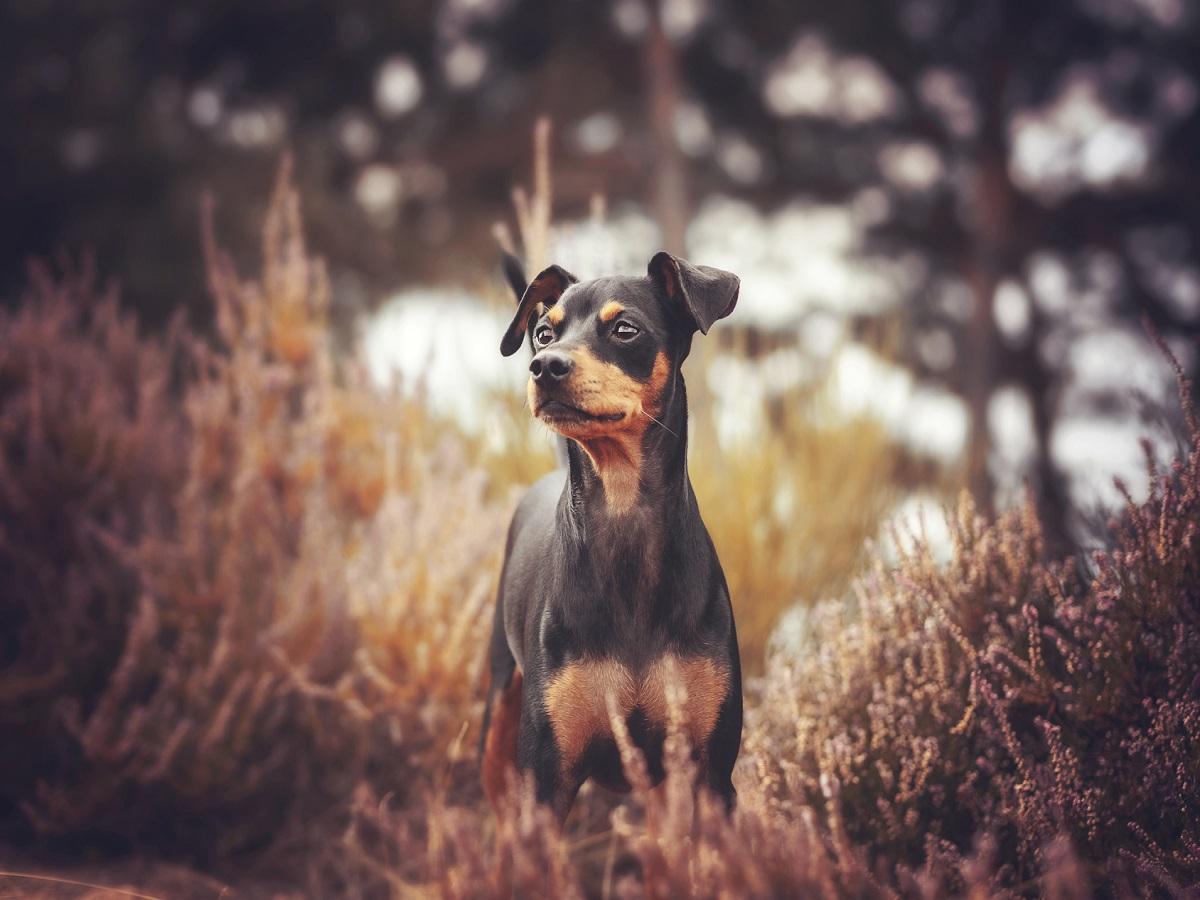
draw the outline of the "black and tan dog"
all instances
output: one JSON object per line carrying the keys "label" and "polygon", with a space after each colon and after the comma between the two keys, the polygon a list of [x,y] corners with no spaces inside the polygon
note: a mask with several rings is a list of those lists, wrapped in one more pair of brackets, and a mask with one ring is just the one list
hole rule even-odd
{"label": "black and tan dog", "polygon": [[659,253],[650,261],[647,277],[608,277],[582,283],[557,265],[544,270],[526,288],[516,260],[506,260],[506,271],[521,301],[500,347],[504,356],[516,353],[527,333],[533,348],[527,398],[533,414],[566,439],[567,467],[538,481],[522,499],[510,526],[490,648],[491,681],[484,721],[483,782],[494,804],[504,791],[511,766],[533,776],[537,797],[564,819],[581,784],[589,777],[614,790],[628,790],[611,727],[610,708],[623,715],[633,742],[644,752],[652,779],[662,780],[668,688],[673,678],[685,688],[684,716],[704,783],[732,806],[736,795],[730,777],[739,749],[742,721],[740,665],[729,594],[723,572],[699,511],[686,466],[687,406],[681,369],[694,334],[733,312],[740,286],[737,276]]}

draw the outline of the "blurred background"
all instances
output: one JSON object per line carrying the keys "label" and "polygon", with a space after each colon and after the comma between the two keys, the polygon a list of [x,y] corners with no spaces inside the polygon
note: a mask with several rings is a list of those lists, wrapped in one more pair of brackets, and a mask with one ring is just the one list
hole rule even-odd
{"label": "blurred background", "polygon": [[[690,368],[702,449],[692,454],[714,522],[736,520],[720,546],[787,522],[771,540],[801,547],[786,598],[808,602],[841,590],[864,540],[922,527],[936,544],[943,529],[938,506],[964,486],[985,513],[1014,504],[1030,485],[1053,551],[1092,542],[1102,508],[1121,503],[1111,478],[1124,477],[1136,497],[1146,491],[1141,437],[1170,453],[1171,373],[1144,333],[1147,319],[1193,372],[1199,315],[1200,14],[1184,0],[809,2],[687,0],[578,2],[447,0],[443,2],[7,2],[2,31],[0,285],[7,300],[20,297],[28,258],[89,253],[147,327],[159,328],[179,309],[201,331],[212,325],[199,230],[201,196],[215,197],[217,228],[237,263],[249,268],[280,156],[291,152],[310,245],[329,265],[332,327],[343,358],[361,352],[374,380],[421,392],[433,410],[482,442],[518,482],[550,464],[545,442],[519,418],[524,363],[495,351],[512,300],[500,287],[496,223],[532,269],[554,260],[581,276],[638,271],[659,247],[739,273],[744,283],[737,314],[716,330]],[[525,183],[537,232],[513,222],[512,186]],[[796,535],[797,510],[845,509],[834,526],[814,511],[811,530]],[[535,123],[544,116],[541,184],[535,184]]]}

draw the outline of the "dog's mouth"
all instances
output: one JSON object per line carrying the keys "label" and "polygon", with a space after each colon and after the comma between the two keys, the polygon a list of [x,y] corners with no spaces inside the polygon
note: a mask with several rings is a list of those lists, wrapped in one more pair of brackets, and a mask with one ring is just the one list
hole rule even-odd
{"label": "dog's mouth", "polygon": [[551,424],[598,423],[611,423],[619,421],[625,417],[625,413],[617,412],[594,413],[560,400],[555,399],[545,401],[536,408],[535,415]]}

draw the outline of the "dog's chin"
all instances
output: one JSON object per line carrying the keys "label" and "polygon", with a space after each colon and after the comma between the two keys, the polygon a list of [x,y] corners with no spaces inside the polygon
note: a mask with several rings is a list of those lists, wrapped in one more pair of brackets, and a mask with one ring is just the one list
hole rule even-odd
{"label": "dog's chin", "polygon": [[598,437],[608,432],[618,430],[627,417],[626,413],[618,411],[595,411],[572,405],[566,401],[552,399],[538,402],[534,411],[535,417],[557,432],[568,437]]}

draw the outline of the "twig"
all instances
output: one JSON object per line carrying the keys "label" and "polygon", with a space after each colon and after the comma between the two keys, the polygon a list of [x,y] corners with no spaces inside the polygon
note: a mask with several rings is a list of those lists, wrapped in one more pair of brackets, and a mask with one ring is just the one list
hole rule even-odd
{"label": "twig", "polygon": [[34,873],[0,870],[0,877],[7,878],[15,878],[61,884],[111,892],[143,900],[166,900],[159,897],[121,888],[55,876],[43,875]]}

